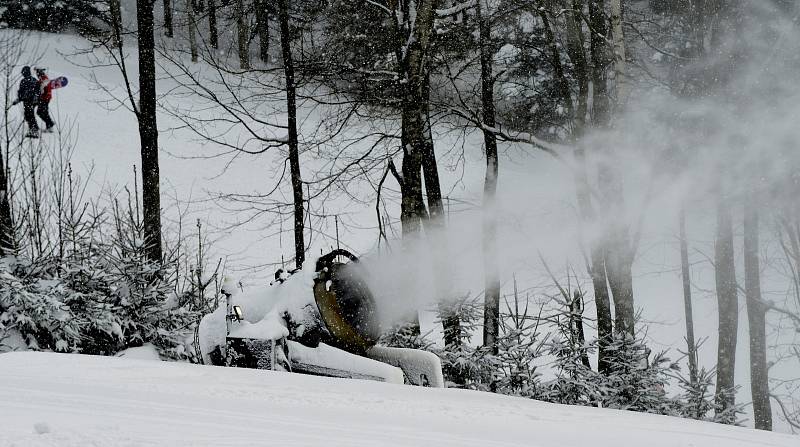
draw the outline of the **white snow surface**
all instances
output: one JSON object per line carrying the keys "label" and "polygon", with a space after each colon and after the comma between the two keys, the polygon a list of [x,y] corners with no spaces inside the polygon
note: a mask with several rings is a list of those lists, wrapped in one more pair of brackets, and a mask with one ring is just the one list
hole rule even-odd
{"label": "white snow surface", "polygon": [[148,343],[142,346],[130,348],[123,350],[115,356],[127,359],[157,361],[161,360],[156,348],[153,344]]}
{"label": "white snow surface", "polygon": [[20,332],[15,329],[11,329],[6,332],[4,338],[0,339],[0,353],[15,351],[27,350],[27,345],[24,338]]}
{"label": "white snow surface", "polygon": [[237,324],[231,331],[230,336],[236,338],[247,338],[271,340],[277,340],[289,335],[288,329],[284,326],[283,322],[276,313],[270,312],[265,318],[256,323],[251,323],[247,321],[243,321]]}
{"label": "white snow surface", "polygon": [[415,349],[388,347],[377,345],[369,349],[368,356],[372,359],[387,363],[396,366],[404,368],[404,372],[411,377],[418,378],[424,375],[428,378],[429,385],[433,387],[444,387],[445,385],[440,358],[436,354],[429,352]]}
{"label": "white snow surface", "polygon": [[336,369],[342,371],[350,371],[356,374],[368,375],[379,378],[385,382],[402,385],[404,381],[403,371],[394,366],[344,351],[321,343],[315,349],[290,340],[288,341],[290,358],[293,364],[304,364]]}
{"label": "white snow surface", "polygon": [[23,352],[0,355],[0,446],[105,446],[328,446],[496,446],[623,447],[628,446],[669,447],[692,446],[758,447],[797,447],[799,437],[661,416],[611,410],[548,404],[526,399],[463,390],[423,388],[357,380],[324,378],[288,373],[67,354]]}

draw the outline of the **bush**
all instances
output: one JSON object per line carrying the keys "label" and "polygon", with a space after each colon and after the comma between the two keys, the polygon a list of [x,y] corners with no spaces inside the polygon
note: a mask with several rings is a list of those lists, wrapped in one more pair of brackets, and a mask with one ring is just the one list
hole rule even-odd
{"label": "bush", "polygon": [[134,250],[120,252],[118,239],[106,244],[94,240],[96,254],[76,262],[75,258],[50,258],[33,263],[15,258],[5,258],[0,264],[0,334],[14,330],[23,335],[29,349],[102,355],[112,355],[122,350],[148,343],[154,344],[162,357],[177,360],[191,360],[193,353],[185,347],[199,314],[177,302],[172,282],[163,277],[164,268],[145,260],[142,246],[128,247]]}
{"label": "bush", "polygon": [[[588,358],[597,348],[597,340],[584,342],[576,329],[575,307],[567,303],[568,312],[558,312],[551,316],[531,315],[527,307],[517,298],[512,297],[503,313],[497,355],[485,347],[470,345],[471,335],[481,330],[482,305],[479,301],[464,299],[439,307],[440,320],[457,315],[460,322],[459,343],[439,348],[424,337],[406,327],[393,330],[383,341],[398,346],[430,350],[440,355],[447,386],[513,395],[562,404],[600,407],[675,416],[733,424],[741,407],[717,416],[713,390],[714,374],[701,369],[694,384],[681,375],[677,364],[669,359],[666,352],[652,353],[642,339],[618,334],[608,345],[608,372],[601,373],[591,368]],[[537,366],[546,363],[551,366],[553,375],[545,381]],[[678,385],[683,392],[670,396],[669,385]],[[545,324],[551,332],[540,334]]]}
{"label": "bush", "polygon": [[[82,193],[85,189],[83,182],[75,177],[69,164],[71,149],[67,147],[34,148],[39,157],[22,158],[17,168],[31,175],[17,178],[16,187],[32,193],[14,196],[13,206],[17,220],[12,236],[13,255],[0,258],[0,341],[12,337],[17,341],[22,340],[28,349],[112,356],[122,350],[151,343],[163,359],[199,361],[193,349],[187,349],[201,313],[207,310],[214,297],[204,293],[210,281],[199,284],[194,278],[195,271],[185,273],[181,268],[188,261],[186,249],[165,248],[166,258],[159,263],[148,260],[138,196],[129,193],[120,206],[116,196],[107,201],[84,201]],[[193,260],[199,265],[203,262],[202,255]],[[200,280],[204,276],[201,269],[196,271]],[[202,242],[198,223],[198,241]]]}

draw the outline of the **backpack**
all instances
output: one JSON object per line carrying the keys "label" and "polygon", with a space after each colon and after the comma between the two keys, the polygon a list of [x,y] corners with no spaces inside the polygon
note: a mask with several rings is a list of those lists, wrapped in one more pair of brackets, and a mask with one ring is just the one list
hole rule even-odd
{"label": "backpack", "polygon": [[18,97],[22,102],[27,103],[37,103],[39,96],[39,86],[38,82],[35,78],[31,77],[24,77],[20,83]]}

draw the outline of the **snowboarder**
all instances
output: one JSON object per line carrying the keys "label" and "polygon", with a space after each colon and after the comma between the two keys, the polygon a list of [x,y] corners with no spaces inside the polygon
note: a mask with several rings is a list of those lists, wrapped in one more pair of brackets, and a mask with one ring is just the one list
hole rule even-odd
{"label": "snowboarder", "polygon": [[30,128],[25,137],[34,138],[38,138],[39,134],[39,129],[35,115],[35,108],[39,98],[39,83],[31,74],[31,68],[28,66],[24,66],[21,71],[23,77],[20,82],[16,100],[11,105],[15,105],[22,102],[24,107],[24,118]]}
{"label": "snowboarder", "polygon": [[49,113],[49,103],[52,98],[52,86],[44,68],[35,68],[39,84],[39,95],[36,113],[44,122],[46,126],[43,132],[53,132],[54,123]]}

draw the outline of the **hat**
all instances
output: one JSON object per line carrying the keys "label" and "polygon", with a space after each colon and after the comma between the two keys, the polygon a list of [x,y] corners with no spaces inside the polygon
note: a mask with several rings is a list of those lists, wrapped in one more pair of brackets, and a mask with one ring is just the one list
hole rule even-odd
{"label": "hat", "polygon": [[34,69],[38,76],[39,75],[43,75],[45,72],[46,71],[45,68],[38,67]]}
{"label": "hat", "polygon": [[21,71],[22,75],[25,76],[30,76],[31,72],[31,68],[28,66],[24,66]]}

